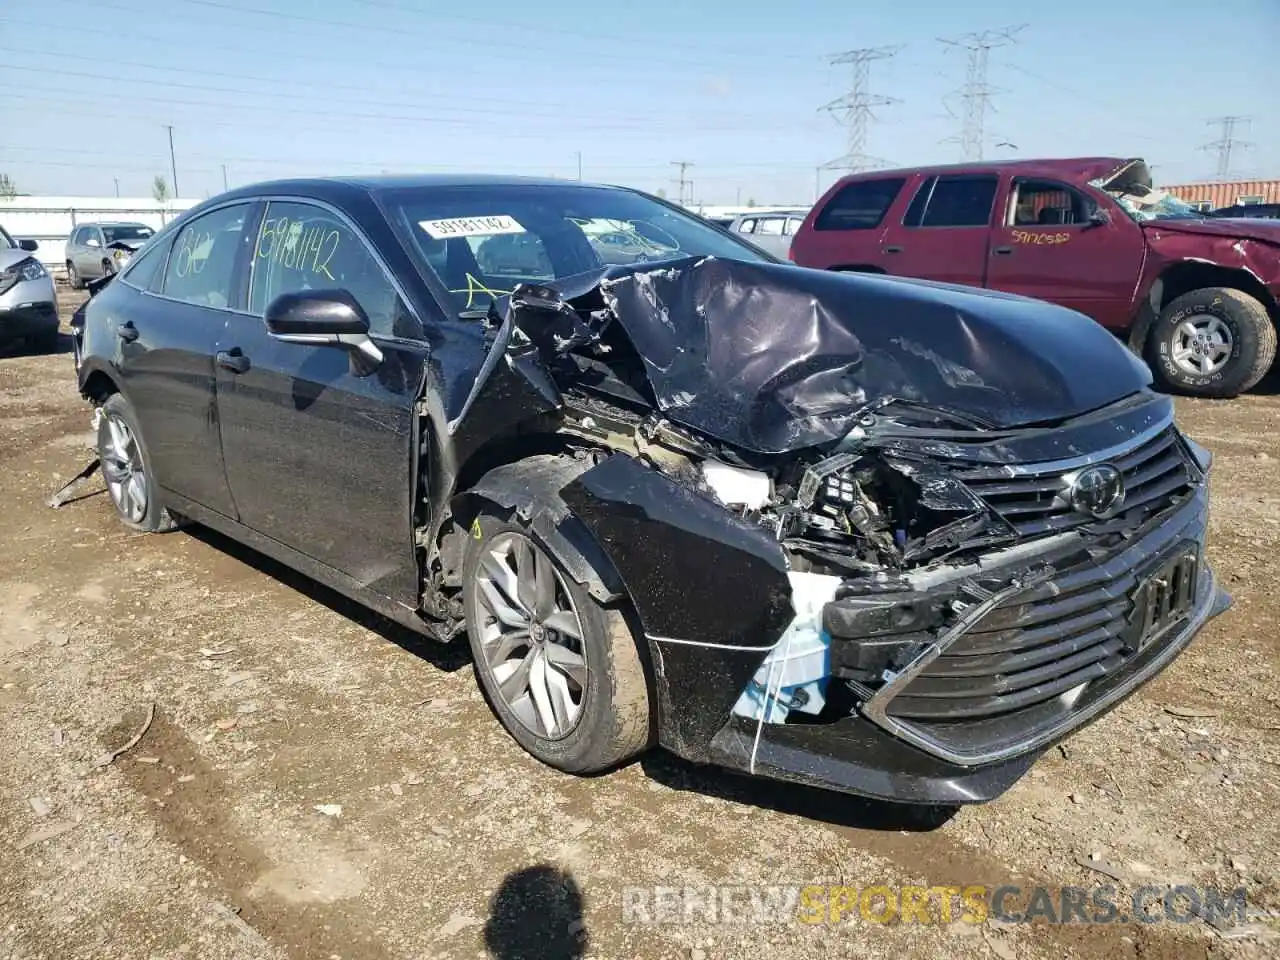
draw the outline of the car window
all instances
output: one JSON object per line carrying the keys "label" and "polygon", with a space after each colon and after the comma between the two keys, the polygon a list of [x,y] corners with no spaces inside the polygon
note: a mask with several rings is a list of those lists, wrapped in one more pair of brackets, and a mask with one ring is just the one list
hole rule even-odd
{"label": "car window", "polygon": [[197,218],[183,227],[176,237],[164,272],[162,290],[164,296],[198,305],[219,308],[229,307],[232,300],[232,280],[237,252],[240,247],[248,204],[239,204],[212,211]]}
{"label": "car window", "polygon": [[72,245],[79,245],[82,241],[84,228],[76,228],[71,235],[69,241]]}
{"label": "car window", "polygon": [[753,219],[742,220],[737,229],[737,233],[750,234],[756,230],[757,221]]}
{"label": "car window", "polygon": [[803,218],[792,217],[787,219],[785,230],[786,235],[795,235],[799,230],[803,222]]}
{"label": "car window", "polygon": [[[255,244],[250,277],[249,311],[261,315],[271,301],[282,294],[308,290],[341,289],[347,291],[360,305],[369,319],[371,333],[386,336],[422,336],[392,283],[362,237],[346,221],[324,208],[304,203],[276,201],[270,202]],[[482,254],[488,259],[501,259],[501,251],[491,250]]]}
{"label": "car window", "polygon": [[847,230],[870,229],[878,226],[905,183],[905,178],[888,178],[884,179],[857,181],[847,184],[834,195],[821,212],[814,223],[814,230]]}
{"label": "car window", "polygon": [[118,225],[118,226],[102,228],[106,243],[112,243],[120,241],[136,241],[149,239],[155,232],[152,228],[142,225]]}
{"label": "car window", "polygon": [[1015,226],[1031,226],[1081,224],[1088,220],[1091,205],[1077,191],[1062,183],[1051,181],[1022,180],[1015,182],[1014,194],[1011,200],[1008,224]]}
{"label": "car window", "polygon": [[169,247],[167,243],[158,242],[154,244],[149,244],[132,257],[121,275],[121,280],[141,289],[152,289],[165,260],[164,251]]}
{"label": "car window", "polygon": [[764,218],[759,221],[757,233],[762,235],[781,236],[783,231],[784,219],[772,217],[770,218]]}
{"label": "car window", "polygon": [[[921,188],[929,191],[924,202],[923,214],[915,221],[911,216],[916,210],[908,210],[907,226],[940,227],[984,226],[988,225],[997,185],[997,178],[993,176],[941,176]],[[916,208],[917,195],[911,207]]]}

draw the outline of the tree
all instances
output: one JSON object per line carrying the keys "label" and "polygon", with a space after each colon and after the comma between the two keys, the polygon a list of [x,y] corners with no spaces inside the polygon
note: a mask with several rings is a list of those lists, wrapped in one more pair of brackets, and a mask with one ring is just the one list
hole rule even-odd
{"label": "tree", "polygon": [[667,199],[667,194],[664,188],[659,188],[656,192],[656,197],[663,199]]}
{"label": "tree", "polygon": [[0,173],[0,197],[7,198],[11,198],[17,196],[17,188],[10,176],[6,173]]}
{"label": "tree", "polygon": [[753,208],[756,206],[756,202],[753,197],[749,197],[746,204],[748,208]]}
{"label": "tree", "polygon": [[168,201],[170,194],[166,178],[162,175],[158,175],[153,179],[152,193],[155,200],[162,203]]}

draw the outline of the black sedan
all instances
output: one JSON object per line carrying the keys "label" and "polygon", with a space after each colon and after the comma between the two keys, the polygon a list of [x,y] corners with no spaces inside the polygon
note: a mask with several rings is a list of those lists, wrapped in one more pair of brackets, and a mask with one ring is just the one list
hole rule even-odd
{"label": "black sedan", "polygon": [[[480,684],[501,723],[529,753],[565,771],[600,771],[658,744],[691,759],[897,801],[959,804],[998,796],[1053,742],[1104,712],[1167,665],[1226,601],[1203,557],[1209,455],[1175,428],[1170,401],[1150,391],[1147,369],[1102,329],[1076,313],[1031,300],[921,282],[807,270],[780,263],[683,210],[633,190],[511,178],[276,181],[210,199],[161,231],[115,280],[98,286],[77,324],[79,389],[94,405],[103,476],[122,522],[144,532],[190,521],[217,529],[444,643],[467,635]],[[620,236],[638,253],[623,264],[610,256]]]}

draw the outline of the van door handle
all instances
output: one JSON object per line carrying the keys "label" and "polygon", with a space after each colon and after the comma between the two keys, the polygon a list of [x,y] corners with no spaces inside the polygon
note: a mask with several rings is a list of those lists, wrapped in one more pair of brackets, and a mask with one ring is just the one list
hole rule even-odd
{"label": "van door handle", "polygon": [[903,247],[895,245],[891,245],[884,248],[884,252],[887,254],[895,254],[903,252]]}
{"label": "van door handle", "polygon": [[1012,246],[1003,246],[992,249],[993,255],[1004,256],[1012,255],[1014,251]]}
{"label": "van door handle", "polygon": [[132,342],[138,339],[139,333],[132,322],[125,322],[117,326],[116,331],[118,338],[125,342]]}
{"label": "van door handle", "polygon": [[249,358],[243,354],[240,348],[236,347],[226,351],[220,351],[216,353],[215,358],[217,365],[237,374],[247,372],[251,366]]}

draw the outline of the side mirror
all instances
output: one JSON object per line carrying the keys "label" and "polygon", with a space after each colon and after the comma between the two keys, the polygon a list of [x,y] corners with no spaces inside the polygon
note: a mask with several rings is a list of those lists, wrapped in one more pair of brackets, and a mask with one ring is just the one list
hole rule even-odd
{"label": "side mirror", "polygon": [[362,308],[350,293],[342,289],[302,291],[282,294],[267,305],[264,318],[268,332],[275,339],[289,343],[338,346],[350,351],[353,371],[358,376],[368,376],[382,363],[383,354],[369,336],[369,321]]}
{"label": "side mirror", "polygon": [[1086,223],[1086,228],[1093,228],[1107,225],[1111,223],[1111,217],[1109,212],[1102,208],[1095,208],[1089,217]]}
{"label": "side mirror", "polygon": [[29,252],[34,252],[38,249],[38,245],[37,241],[30,239],[20,239],[18,242],[18,247],[23,250]]}

